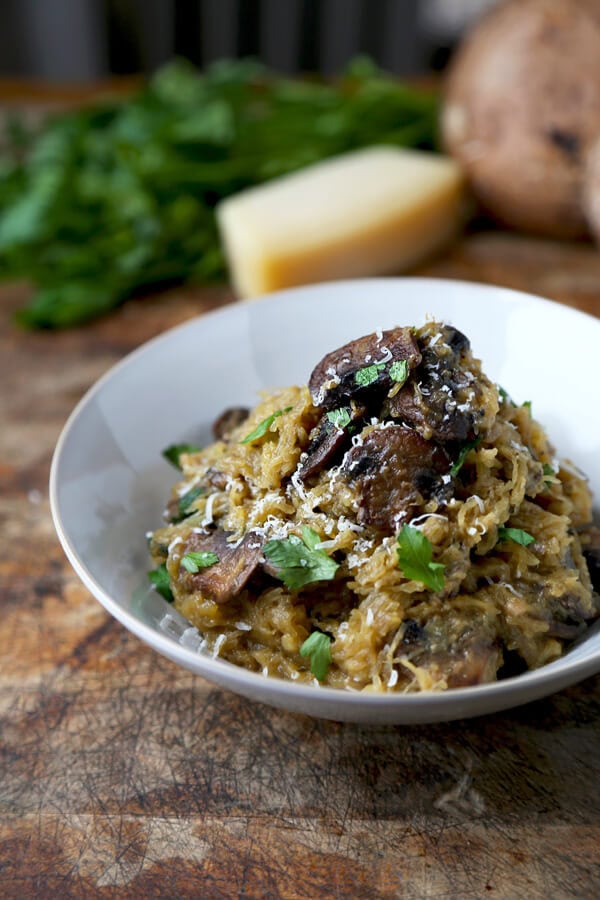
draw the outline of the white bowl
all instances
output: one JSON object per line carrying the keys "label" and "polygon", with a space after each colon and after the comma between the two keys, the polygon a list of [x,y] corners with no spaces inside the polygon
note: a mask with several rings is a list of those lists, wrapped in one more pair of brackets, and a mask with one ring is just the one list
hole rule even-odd
{"label": "white bowl", "polygon": [[571,457],[589,476],[596,496],[600,496],[600,427],[595,392],[600,382],[600,321],[560,305],[506,289],[454,281],[406,278],[335,282],[282,292],[250,304],[231,306],[186,323],[147,343],[113,368],[81,400],[65,426],[54,455],[49,487],[54,523],[68,559],[90,592],[127,628],[164,655],[217,684],[254,699],[293,711],[336,720],[378,723],[424,723],[478,715],[521,704],[560,689],[600,670],[600,633],[594,628],[563,658],[543,668],[501,682],[438,693],[372,695],[293,683],[252,673],[198,651],[198,635],[175,610],[147,586],[148,557],[144,533],[158,526],[175,471],[160,457],[162,448],[177,441],[209,442],[211,421],[228,405],[254,404],[258,389],[305,383],[314,365],[327,352],[349,340],[380,328],[422,323],[428,315],[450,322],[467,334],[488,375],[502,385],[517,401],[532,400],[535,417],[545,424],[561,456]]}

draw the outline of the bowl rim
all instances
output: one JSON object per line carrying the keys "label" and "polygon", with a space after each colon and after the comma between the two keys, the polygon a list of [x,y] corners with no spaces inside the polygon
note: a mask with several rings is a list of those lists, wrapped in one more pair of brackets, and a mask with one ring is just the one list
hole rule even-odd
{"label": "bowl rim", "polygon": [[460,707],[474,701],[504,695],[503,709],[539,698],[600,672],[600,652],[589,658],[569,660],[568,655],[537,669],[491,683],[438,691],[426,690],[413,693],[374,693],[293,682],[245,669],[228,661],[192,650],[140,620],[111,596],[93,576],[78,556],[62,518],[59,499],[59,472],[63,453],[79,415],[105,386],[158,344],[176,339],[178,333],[208,319],[226,318],[256,304],[281,306],[289,296],[329,288],[335,291],[349,286],[371,288],[394,282],[399,286],[409,283],[418,287],[439,289],[448,284],[464,290],[465,294],[493,293],[504,301],[513,300],[543,309],[557,308],[595,328],[600,327],[600,319],[565,304],[526,292],[487,283],[447,278],[402,276],[385,278],[346,279],[299,286],[254,298],[244,304],[232,303],[190,318],[149,339],[117,361],[87,389],[68,417],[59,435],[52,458],[49,480],[49,499],[52,518],[59,541],[72,567],[87,589],[117,621],[156,651],[210,681],[217,681],[230,689],[255,687],[258,694],[267,692],[281,703],[288,699],[340,702],[345,706],[368,706],[373,709],[406,710],[438,706]]}

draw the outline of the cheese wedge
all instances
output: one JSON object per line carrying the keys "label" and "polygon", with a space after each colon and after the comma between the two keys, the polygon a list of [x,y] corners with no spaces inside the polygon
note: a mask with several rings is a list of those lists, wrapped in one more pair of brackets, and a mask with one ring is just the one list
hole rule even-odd
{"label": "cheese wedge", "polygon": [[290,286],[342,278],[401,273],[435,252],[454,235],[464,220],[467,207],[463,175],[457,164],[448,157],[426,152],[383,147],[376,147],[339,156],[232,196],[217,205],[217,218],[229,262],[232,280],[239,296],[250,297]]}

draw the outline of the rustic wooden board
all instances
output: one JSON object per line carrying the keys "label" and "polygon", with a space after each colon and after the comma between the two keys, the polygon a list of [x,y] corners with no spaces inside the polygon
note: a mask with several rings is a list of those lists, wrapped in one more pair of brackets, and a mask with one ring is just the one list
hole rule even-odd
{"label": "rustic wooden board", "polygon": [[[111,318],[62,334],[30,334],[14,331],[9,316],[27,294],[18,285],[0,292],[0,520],[2,539],[0,562],[0,897],[81,898],[200,897],[337,898],[600,897],[600,677],[521,709],[472,721],[426,727],[365,727],[323,722],[274,710],[218,689],[155,654],[113,621],[79,583],[58,546],[49,515],[47,481],[52,448],[69,411],[88,386],[125,353],[166,328],[229,300],[227,289],[184,290],[127,304]],[[542,293],[600,315],[600,256],[591,246],[558,244],[499,233],[474,233],[420,273],[493,282]]]}

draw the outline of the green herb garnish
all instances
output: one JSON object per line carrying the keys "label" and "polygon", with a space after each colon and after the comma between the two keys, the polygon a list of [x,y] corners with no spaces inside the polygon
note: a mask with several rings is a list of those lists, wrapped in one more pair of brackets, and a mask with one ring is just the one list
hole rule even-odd
{"label": "green herb garnish", "polygon": [[389,372],[390,376],[393,381],[401,385],[403,385],[407,379],[409,371],[408,363],[407,360],[397,360],[390,365]]}
{"label": "green herb garnish", "polygon": [[530,418],[532,417],[532,401],[527,400],[529,401],[525,401],[522,403],[522,407],[526,408],[528,410]]}
{"label": "green herb garnish", "polygon": [[310,666],[311,672],[319,681],[323,681],[327,675],[332,661],[331,648],[332,638],[328,635],[319,631],[314,631],[304,642],[299,650],[302,657],[310,657]]}
{"label": "green herb garnish", "polygon": [[511,397],[505,389],[501,385],[497,385],[498,392],[502,400],[507,403],[512,403]]}
{"label": "green herb garnish", "polygon": [[482,437],[478,436],[471,441],[467,442],[462,448],[457,459],[450,470],[450,474],[454,477],[459,473],[470,451],[476,448],[481,443]]}
{"label": "green herb garnish", "polygon": [[509,527],[498,527],[498,542],[511,541],[526,547],[527,546],[535,542],[535,537],[521,529]]}
{"label": "green herb garnish", "polygon": [[174,599],[170,585],[170,578],[165,563],[162,563],[155,569],[148,572],[147,575],[149,579],[154,586],[157,592],[161,594],[167,601],[172,603]]}
{"label": "green herb garnish", "polygon": [[339,408],[329,411],[326,415],[328,420],[335,426],[341,429],[345,428],[351,421],[349,410],[346,408]]}
{"label": "green herb garnish", "polygon": [[432,561],[432,544],[423,533],[416,528],[409,525],[404,525],[397,538],[397,550],[399,567],[407,578],[421,583],[434,592],[438,592],[443,589],[445,581],[444,575],[445,565]]}
{"label": "green herb garnish", "polygon": [[356,371],[354,377],[355,383],[363,387],[369,386],[377,380],[379,376],[379,373],[385,369],[385,363],[376,363],[360,369]]}
{"label": "green herb garnish", "polygon": [[205,568],[212,566],[219,562],[219,558],[217,554],[206,551],[204,552],[190,551],[181,558],[181,565],[189,572],[194,574]]}
{"label": "green herb garnish", "polygon": [[194,512],[191,507],[195,500],[203,494],[205,493],[206,489],[200,485],[192,488],[186,493],[179,498],[177,505],[177,516],[171,520],[174,524],[186,518]]}
{"label": "green herb garnish", "polygon": [[310,583],[333,579],[339,566],[325,551],[315,548],[321,541],[320,536],[312,529],[307,526],[302,527],[302,540],[295,534],[284,540],[270,540],[263,549],[264,556],[278,569],[277,575],[287,587],[293,590],[297,590]]}
{"label": "green herb garnish", "polygon": [[94,106],[50,117],[41,128],[22,123],[3,134],[3,162],[0,173],[0,274],[8,280],[27,276],[37,288],[31,304],[19,314],[19,321],[30,327],[53,328],[71,326],[106,313],[130,295],[175,282],[202,283],[225,276],[225,262],[214,217],[214,204],[238,191],[338,154],[374,144],[432,149],[437,145],[438,99],[432,92],[403,84],[364,61],[352,65],[338,81],[292,80],[274,74],[253,61],[218,62],[202,74],[186,61],[175,61],[160,69],[147,84],[127,99],[105,100]]}
{"label": "green herb garnish", "polygon": [[194,453],[200,451],[202,448],[194,444],[182,443],[168,446],[165,450],[162,451],[162,456],[176,468],[181,469],[180,456],[185,453]]}
{"label": "green herb garnish", "polygon": [[273,413],[260,422],[258,426],[239,443],[243,444],[251,443],[254,441],[264,436],[276,419],[277,418],[290,411],[293,407],[289,406],[281,410],[278,410]]}

